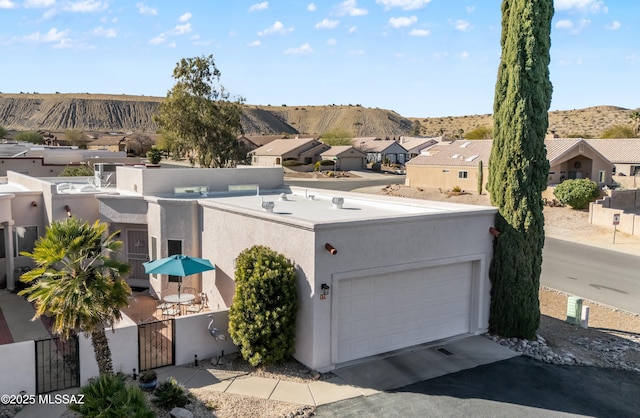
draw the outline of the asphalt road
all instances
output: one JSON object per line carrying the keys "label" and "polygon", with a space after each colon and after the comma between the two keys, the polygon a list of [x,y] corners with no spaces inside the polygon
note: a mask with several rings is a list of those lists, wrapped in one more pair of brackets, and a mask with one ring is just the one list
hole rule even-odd
{"label": "asphalt road", "polygon": [[618,252],[551,238],[547,238],[543,252],[543,261],[541,279],[541,284],[548,287],[632,312],[640,314],[640,257]]}
{"label": "asphalt road", "polygon": [[401,417],[511,417],[528,418],[582,416],[605,417],[638,417],[640,413],[640,373],[620,370],[589,367],[551,365],[520,356],[511,359],[421,382],[392,391],[356,398],[318,407],[315,412],[316,417],[356,417],[360,418]]}

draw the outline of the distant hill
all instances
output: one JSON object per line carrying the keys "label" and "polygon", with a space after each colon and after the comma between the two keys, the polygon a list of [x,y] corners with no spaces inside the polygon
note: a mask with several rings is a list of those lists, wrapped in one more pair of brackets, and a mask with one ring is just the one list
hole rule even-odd
{"label": "distant hill", "polygon": [[[406,118],[391,110],[363,107],[358,105],[340,106],[331,105],[321,106],[275,106],[245,105],[242,123],[245,133],[250,135],[265,134],[320,134],[333,129],[340,129],[350,132],[355,136],[372,136],[389,137],[412,134],[415,121],[421,122],[421,134],[455,136],[482,126],[492,127],[492,114],[451,117]],[[9,130],[45,130],[55,132],[74,129],[90,132],[130,131],[139,132],[155,132],[158,128],[152,117],[159,112],[159,104],[165,98],[139,96],[86,94],[0,94],[0,125]],[[629,116],[631,110],[613,106],[598,106],[584,109],[550,112],[550,126],[560,137],[573,136],[597,137],[610,126],[631,123]]]}

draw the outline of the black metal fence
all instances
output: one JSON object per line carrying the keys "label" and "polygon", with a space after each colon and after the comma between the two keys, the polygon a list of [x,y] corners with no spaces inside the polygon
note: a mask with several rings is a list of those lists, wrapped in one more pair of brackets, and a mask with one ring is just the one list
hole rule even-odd
{"label": "black metal fence", "polygon": [[58,337],[38,340],[35,341],[36,381],[36,393],[38,394],[61,390],[73,387],[78,387],[80,382],[79,353],[79,346],[78,337],[76,336],[64,341]]}
{"label": "black metal fence", "polygon": [[175,364],[174,351],[175,353],[175,334],[174,319],[163,320],[145,323],[138,325],[138,340],[139,370],[141,371]]}

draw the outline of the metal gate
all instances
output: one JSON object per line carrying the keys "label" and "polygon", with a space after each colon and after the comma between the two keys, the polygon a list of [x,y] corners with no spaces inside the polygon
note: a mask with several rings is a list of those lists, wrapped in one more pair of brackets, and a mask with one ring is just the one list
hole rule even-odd
{"label": "metal gate", "polygon": [[80,378],[79,374],[79,362],[78,337],[76,336],[67,340],[63,340],[57,337],[35,341],[36,381],[36,393],[38,394],[61,390],[73,387],[79,387]]}
{"label": "metal gate", "polygon": [[174,319],[168,319],[159,321],[145,323],[138,325],[139,370],[141,371],[175,364],[174,354],[175,348],[174,340],[175,334]]}

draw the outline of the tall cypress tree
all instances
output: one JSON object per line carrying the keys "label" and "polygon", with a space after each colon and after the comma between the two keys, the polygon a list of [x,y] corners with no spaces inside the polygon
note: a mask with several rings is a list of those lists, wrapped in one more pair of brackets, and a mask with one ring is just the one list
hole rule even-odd
{"label": "tall cypress tree", "polygon": [[549,168],[544,141],[548,123],[548,114],[552,93],[552,87],[549,77],[551,19],[553,15],[553,0],[502,0],[502,29],[501,40],[502,52],[494,96],[494,139],[490,158],[488,187],[492,204],[498,207],[495,226],[499,233],[494,239],[494,253],[490,268],[491,289],[490,331],[508,337],[533,338],[540,322],[539,287],[544,239],[544,220],[541,193],[546,187]]}

